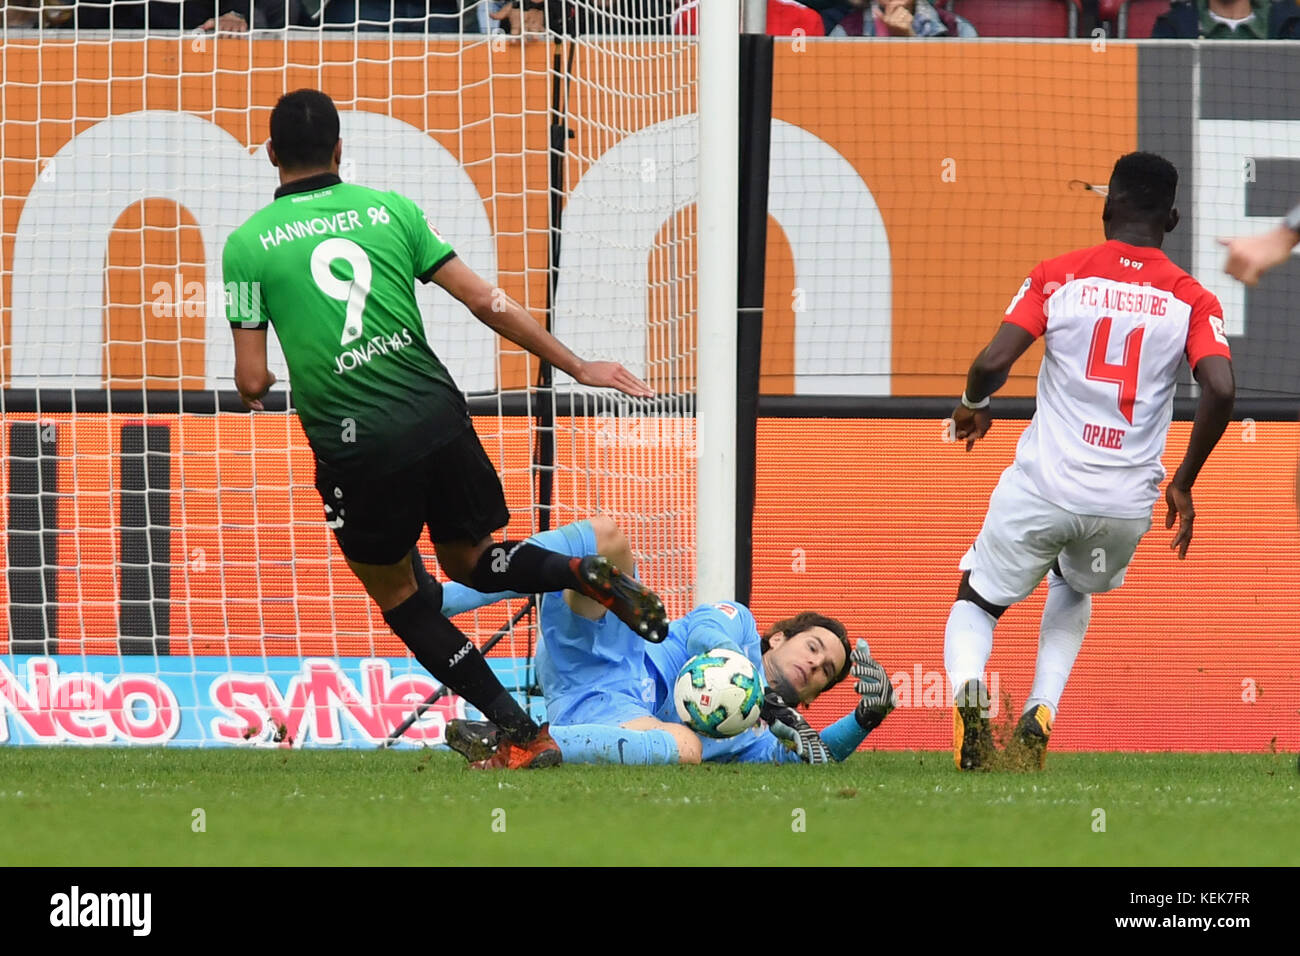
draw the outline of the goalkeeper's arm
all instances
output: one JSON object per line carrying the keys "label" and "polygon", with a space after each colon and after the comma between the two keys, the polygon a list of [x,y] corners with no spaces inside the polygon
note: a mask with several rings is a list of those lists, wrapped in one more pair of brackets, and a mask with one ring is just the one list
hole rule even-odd
{"label": "goalkeeper's arm", "polygon": [[701,738],[701,754],[703,762],[786,763],[829,763],[831,758],[830,752],[817,734],[795,710],[784,703],[784,699],[777,688],[769,686],[765,692],[761,715],[767,724],[767,731],[755,727],[756,733],[742,733],[733,737],[719,739]]}
{"label": "goalkeeper's arm", "polygon": [[[702,762],[732,762],[773,764],[810,762],[800,750],[769,729],[757,735],[746,733],[734,738],[714,739],[701,737]],[[853,712],[821,731],[820,736],[831,759],[836,762],[842,761],[852,754],[869,732],[861,728]]]}
{"label": "goalkeeper's arm", "polygon": [[744,645],[747,639],[755,647],[758,642],[758,632],[752,616],[743,606],[727,602],[697,607],[684,621],[687,658],[719,649],[726,649],[748,657]]}
{"label": "goalkeeper's arm", "polygon": [[855,709],[821,731],[821,736],[835,761],[842,762],[855,752],[875,726],[864,728],[859,722]]}
{"label": "goalkeeper's arm", "polygon": [[[819,735],[831,759],[836,762],[842,762],[854,753],[866,738],[875,725],[864,728],[859,720],[856,709],[821,731]],[[805,759],[796,749],[787,749],[788,745],[773,734],[774,750],[782,751],[781,755],[772,757],[772,762],[792,762]]]}
{"label": "goalkeeper's arm", "polygon": [[853,753],[873,729],[881,723],[896,704],[891,682],[883,667],[871,658],[867,642],[859,638],[851,655],[851,673],[855,679],[855,690],[860,696],[855,709],[818,734],[796,710],[784,702],[794,696],[787,687],[769,686],[765,694],[762,716],[770,729],[739,746],[736,738],[717,740],[702,739],[702,759],[706,762],[725,762],[730,761],[772,763],[794,762],[817,763],[841,762]]}
{"label": "goalkeeper's arm", "polygon": [[[873,728],[865,728],[860,724],[855,710],[821,731],[820,736],[834,762],[842,762],[855,752]],[[752,755],[740,756],[741,760],[776,763],[791,762],[803,762],[801,755],[769,731],[760,738],[761,746],[756,747]],[[705,759],[708,759],[708,741],[705,741]]]}

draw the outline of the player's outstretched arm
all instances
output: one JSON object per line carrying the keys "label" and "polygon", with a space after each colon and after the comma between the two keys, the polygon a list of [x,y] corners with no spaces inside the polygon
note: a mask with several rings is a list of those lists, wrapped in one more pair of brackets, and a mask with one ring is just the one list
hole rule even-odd
{"label": "player's outstretched arm", "polygon": [[276,381],[276,377],[267,367],[267,328],[255,329],[232,328],[235,350],[234,382],[245,407],[254,410],[263,410],[261,399]]}
{"label": "player's outstretched arm", "polygon": [[989,344],[976,358],[969,370],[963,399],[952,415],[955,426],[954,437],[959,441],[965,440],[967,452],[991,427],[991,415],[987,409],[989,397],[1004,385],[1014,364],[1034,342],[1034,336],[1022,326],[1012,322],[1003,322]]}
{"label": "player's outstretched arm", "polygon": [[1254,286],[1263,274],[1286,261],[1290,256],[1294,247],[1300,243],[1300,204],[1289,213],[1284,222],[1267,232],[1255,236],[1219,239],[1220,243],[1227,247],[1228,256],[1224,268],[1226,273],[1247,285]]}
{"label": "player's outstretched arm", "polygon": [[432,279],[464,304],[482,322],[504,337],[571,376],[580,383],[589,386],[614,388],[633,397],[651,398],[655,394],[649,386],[616,362],[583,361],[555,338],[520,305],[498,288],[492,287],[459,259],[454,258],[449,260],[433,274]]}
{"label": "player's outstretched arm", "polygon": [[1173,528],[1176,519],[1180,526],[1170,546],[1183,560],[1191,542],[1195,515],[1191,493],[1192,486],[1202,467],[1225,430],[1230,419],[1235,397],[1235,381],[1230,359],[1219,355],[1209,355],[1200,360],[1192,371],[1202,391],[1184,459],[1166,489],[1167,506],[1166,529]]}
{"label": "player's outstretched arm", "polygon": [[686,639],[687,658],[721,648],[746,656],[744,645],[747,641],[757,650],[760,640],[752,615],[740,606],[730,602],[724,602],[712,605],[702,605],[694,610],[686,617],[683,629]]}

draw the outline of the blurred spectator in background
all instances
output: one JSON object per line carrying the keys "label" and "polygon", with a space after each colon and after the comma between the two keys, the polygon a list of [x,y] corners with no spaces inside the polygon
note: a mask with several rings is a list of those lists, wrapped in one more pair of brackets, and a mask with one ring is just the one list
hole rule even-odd
{"label": "blurred spectator in background", "polygon": [[803,4],[822,15],[824,30],[827,35],[839,21],[848,11],[848,0],[800,0]]}
{"label": "blurred spectator in background", "polygon": [[80,29],[123,29],[161,31],[199,31],[244,32],[252,28],[282,28],[297,7],[296,0],[210,0],[203,2],[196,0],[79,0],[75,4],[75,25]]}
{"label": "blurred spectator in background", "polygon": [[1300,6],[1291,0],[1179,0],[1172,4],[1168,12],[1157,19],[1152,30],[1152,38],[1213,39],[1249,40],[1254,39],[1300,39]]}
{"label": "blurred spectator in background", "polygon": [[71,23],[74,11],[73,0],[10,0],[3,6],[1,23],[7,28],[25,28],[56,27]]}
{"label": "blurred spectator in background", "polygon": [[671,22],[675,5],[674,0],[584,0],[570,6],[574,16],[570,27],[579,35],[664,35],[672,32]]}
{"label": "blurred spectator in background", "polygon": [[[794,36],[798,30],[805,36],[825,36],[822,17],[817,11],[795,0],[767,0],[766,33],[773,36]],[[672,17],[672,32],[681,35],[695,35],[698,31],[698,7],[701,0],[686,0],[677,7]]]}
{"label": "blurred spectator in background", "polygon": [[477,18],[472,15],[466,28],[462,0],[303,0],[306,25],[320,24],[327,28],[343,28],[364,31],[439,33],[460,33],[467,29],[474,31],[477,26]]}
{"label": "blurred spectator in background", "polygon": [[479,5],[485,12],[488,19],[492,22],[484,32],[495,32],[500,31],[516,36],[528,34],[541,35],[547,32],[547,12],[544,0],[491,0]]}
{"label": "blurred spectator in background", "polygon": [[[834,36],[894,37],[973,37],[978,35],[969,22],[941,6],[937,7],[928,0],[851,0],[841,6],[845,13],[827,35]],[[834,16],[829,10],[824,16]]]}

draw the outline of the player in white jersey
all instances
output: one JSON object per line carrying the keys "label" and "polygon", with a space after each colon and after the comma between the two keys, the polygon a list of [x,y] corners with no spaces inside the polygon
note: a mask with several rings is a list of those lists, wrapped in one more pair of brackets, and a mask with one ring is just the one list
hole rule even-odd
{"label": "player in white jersey", "polygon": [[1120,158],[1114,166],[1102,218],[1106,243],[1039,263],[1015,295],[994,338],[971,365],[961,403],[954,412],[955,436],[970,449],[990,428],[989,396],[1004,384],[1014,363],[1040,335],[1046,345],[1037,383],[1037,411],[993,493],[980,535],[959,564],[964,574],[945,630],[945,665],[954,695],[954,760],[960,770],[987,769],[994,751],[984,673],[992,648],[994,624],[1008,606],[1026,598],[1046,576],[1049,582],[1033,686],[1013,738],[1013,747],[1042,766],[1060,698],[1089,623],[1092,594],[1120,587],[1140,537],[1147,531],[1165,473],[1161,459],[1171,419],[1177,372],[1185,355],[1202,392],[1185,456],[1166,491],[1166,528],[1179,527],[1171,546],[1182,560],[1192,539],[1192,485],[1231,417],[1235,387],[1220,302],[1160,251],[1164,234],[1177,227],[1177,170],[1164,158],[1140,151]]}

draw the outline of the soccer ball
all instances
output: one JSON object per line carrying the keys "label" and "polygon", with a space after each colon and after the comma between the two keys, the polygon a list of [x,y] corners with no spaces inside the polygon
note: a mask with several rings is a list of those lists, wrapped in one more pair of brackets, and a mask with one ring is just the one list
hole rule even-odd
{"label": "soccer ball", "polygon": [[682,722],[696,732],[714,738],[732,737],[751,727],[758,721],[763,694],[760,680],[756,669],[749,659],[734,651],[718,648],[691,658],[683,667],[674,685],[674,700],[677,713]]}

